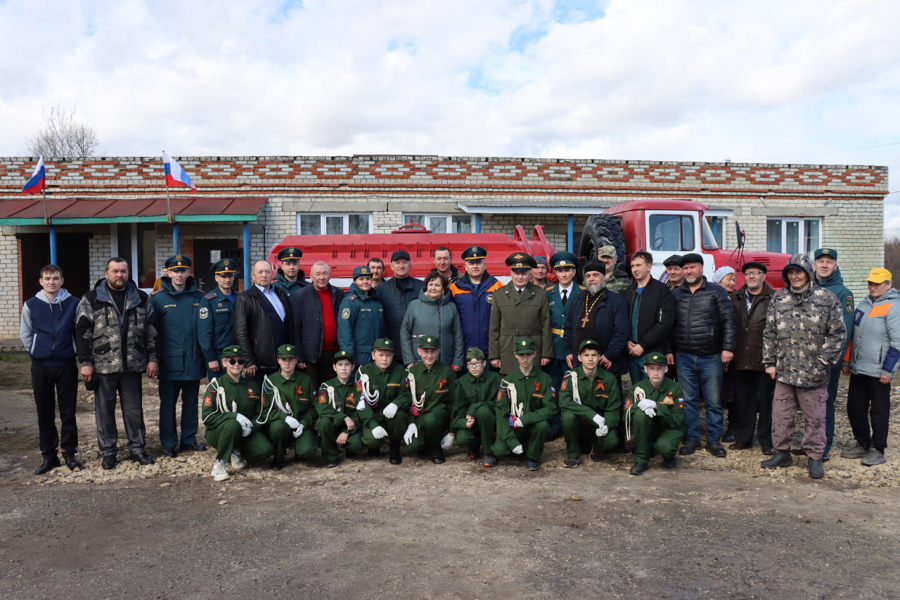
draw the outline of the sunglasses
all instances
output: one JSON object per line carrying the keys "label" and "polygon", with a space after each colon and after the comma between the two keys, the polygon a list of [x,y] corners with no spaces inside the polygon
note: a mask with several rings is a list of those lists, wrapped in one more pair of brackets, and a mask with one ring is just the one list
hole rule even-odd
{"label": "sunglasses", "polygon": [[237,359],[233,358],[231,359],[227,359],[225,362],[230,365],[242,365],[246,362],[245,361],[244,359]]}

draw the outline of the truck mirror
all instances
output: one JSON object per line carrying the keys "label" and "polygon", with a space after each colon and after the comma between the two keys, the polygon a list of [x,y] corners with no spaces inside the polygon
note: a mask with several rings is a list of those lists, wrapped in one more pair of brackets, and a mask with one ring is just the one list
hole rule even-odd
{"label": "truck mirror", "polygon": [[736,234],[737,246],[738,249],[742,248],[744,244],[744,239],[745,235],[740,226],[738,221],[735,221]]}

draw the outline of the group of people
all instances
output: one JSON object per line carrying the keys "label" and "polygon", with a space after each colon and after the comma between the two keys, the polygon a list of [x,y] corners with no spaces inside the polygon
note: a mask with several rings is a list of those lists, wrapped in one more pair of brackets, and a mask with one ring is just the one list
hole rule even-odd
{"label": "group of people", "polygon": [[[74,414],[77,368],[95,396],[97,430],[103,469],[115,469],[118,455],[115,405],[120,399],[130,458],[141,464],[154,463],[146,448],[141,391],[142,374],[159,378],[159,431],[163,456],[207,449],[197,438],[200,420],[205,424],[205,440],[217,450],[211,474],[219,482],[231,471],[268,461],[273,469],[283,468],[288,454],[305,461],[319,453],[328,468],[362,453],[377,457],[387,445],[389,463],[400,464],[403,449],[439,464],[454,444],[489,469],[505,457],[521,455],[528,470],[539,470],[546,441],[560,435],[565,439],[567,468],[577,468],[584,454],[594,461],[627,448],[633,455],[632,475],[643,474],[656,454],[664,468],[675,468],[678,456],[696,453],[703,433],[707,451],[720,458],[728,454],[721,442],[733,439],[730,450],[748,450],[756,437],[766,456],[762,468],[793,465],[792,453],[807,454],[809,476],[822,478],[834,436],[834,405],[840,373],[851,375],[847,407],[855,442],[840,454],[872,466],[885,462],[890,386],[900,358],[900,311],[889,271],[877,267],[868,275],[868,295],[858,306],[842,283],[835,249],[791,257],[783,271],[784,289],[773,290],[766,282],[767,265],[750,261],[741,267],[746,284],[735,290],[735,270],[722,266],[710,282],[703,275],[703,255],[668,257],[663,281],[652,278],[653,257],[642,250],[630,257],[630,275],[618,267],[615,247],[605,246],[582,264],[568,251],[541,258],[517,251],[506,258],[510,281],[505,285],[485,270],[486,249],[474,245],[461,253],[465,271],[455,269],[448,247],[434,251],[434,269],[422,280],[410,277],[411,255],[399,249],[390,258],[391,277],[384,280],[385,264],[377,258],[355,268],[347,292],[331,284],[331,267],[322,261],[311,264],[308,282],[299,264],[303,251],[293,246],[278,252],[279,270],[262,260],[252,265],[252,282],[242,294],[235,291],[236,261],[224,258],[213,266],[216,288],[206,294],[196,288],[188,255],[169,257],[158,289],[148,296],[130,281],[126,260],[110,258],[103,278],[79,301],[65,291],[60,267],[48,265],[40,273],[41,290],[22,307],[21,337],[30,354],[43,460],[37,475],[60,466],[58,446],[69,469],[81,468]],[[800,449],[791,449],[797,408],[807,421]],[[55,426],[54,395],[62,423],[61,441]],[[701,406],[705,407],[705,427],[700,431]],[[210,380],[200,399],[200,380]]]}

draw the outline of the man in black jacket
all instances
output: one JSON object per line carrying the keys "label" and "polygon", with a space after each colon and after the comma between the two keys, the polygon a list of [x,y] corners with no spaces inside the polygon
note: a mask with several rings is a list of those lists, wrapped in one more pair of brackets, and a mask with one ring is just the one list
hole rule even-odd
{"label": "man in black jacket", "polygon": [[674,317],[674,307],[672,297],[666,285],[650,276],[653,264],[652,255],[645,251],[638,251],[633,255],[630,263],[634,282],[622,292],[628,306],[629,316],[627,351],[629,356],[629,371],[632,385],[645,378],[643,368],[646,355],[652,352],[666,353]]}
{"label": "man in black jacket", "polygon": [[699,445],[699,406],[702,395],[706,410],[707,450],[716,457],[725,457],[727,453],[720,442],[723,422],[721,395],[724,366],[732,360],[736,335],[734,315],[730,297],[723,287],[708,283],[703,274],[703,257],[691,252],[683,257],[684,283],[672,292],[675,310],[672,339],[676,352],[678,379],[685,393],[685,418],[687,425],[686,441],[680,451],[682,455],[694,454]]}
{"label": "man in black jacket", "polygon": [[[396,250],[391,257],[392,278],[384,281],[375,291],[375,295],[383,302],[386,336],[394,342],[395,346],[399,348],[401,344],[400,330],[403,318],[410,302],[418,297],[424,286],[421,280],[413,278],[409,276],[411,265],[409,252],[402,250]],[[401,353],[397,352],[394,358],[395,362],[402,363]]]}
{"label": "man in black jacket", "polygon": [[293,342],[293,332],[289,298],[285,291],[272,285],[273,271],[272,267],[267,261],[258,261],[254,264],[251,276],[254,284],[238,296],[235,307],[234,335],[236,343],[244,350],[246,365],[245,374],[260,386],[264,376],[279,371],[275,350],[281,345]]}
{"label": "man in black jacket", "polygon": [[290,298],[292,318],[294,329],[294,342],[300,352],[299,368],[305,369],[313,381],[314,389],[318,389],[320,384],[337,376],[333,369],[333,356],[338,349],[337,334],[338,308],[344,297],[344,292],[330,283],[331,268],[325,261],[318,261],[310,268],[310,278],[313,285],[302,288]]}

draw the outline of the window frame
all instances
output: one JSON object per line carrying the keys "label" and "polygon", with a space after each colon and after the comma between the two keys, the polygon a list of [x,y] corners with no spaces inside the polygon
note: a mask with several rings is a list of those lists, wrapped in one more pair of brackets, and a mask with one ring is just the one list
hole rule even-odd
{"label": "window frame", "polygon": [[[419,223],[429,230],[434,232],[430,222],[432,218],[443,218],[447,219],[448,230],[440,233],[461,233],[466,234],[471,233],[475,233],[476,222],[475,215],[471,214],[458,213],[433,213],[419,212],[415,213],[407,212],[401,213],[401,226],[411,223]],[[454,225],[461,221],[469,221],[469,231],[454,231]],[[413,216],[420,216],[424,217],[425,222],[413,221],[407,219]]]}
{"label": "window frame", "polygon": [[[328,218],[333,218],[338,217],[342,219],[342,229],[341,234],[345,235],[350,233],[350,216],[363,215],[367,217],[368,226],[368,230],[364,232],[355,232],[353,233],[371,234],[373,231],[373,217],[372,213],[364,212],[343,213],[337,212],[306,213],[297,212],[295,229],[297,235],[336,235],[334,234],[328,234],[326,229]],[[315,216],[317,214],[319,218],[319,232],[315,234],[307,233],[302,233],[301,221],[303,217]]]}
{"label": "window frame", "polygon": [[[814,253],[815,249],[822,247],[822,233],[823,219],[819,217],[788,217],[775,216],[766,218],[766,245],[767,251],[785,254],[796,254],[787,249],[787,231],[789,224],[797,225],[797,233],[798,253],[802,252],[810,256]],[[779,249],[773,249],[770,237],[770,223],[780,220],[779,243]],[[810,234],[808,228],[809,223],[816,223],[816,239],[809,242],[808,239]]]}

